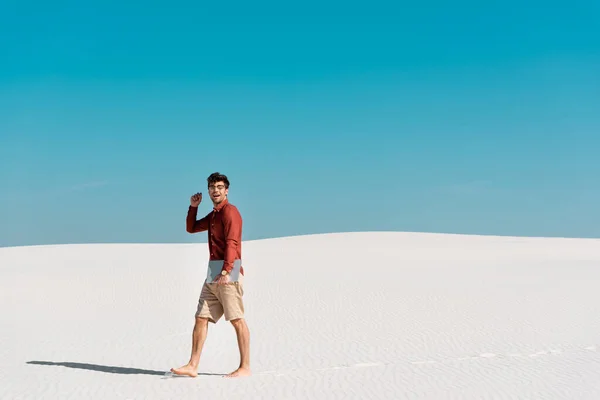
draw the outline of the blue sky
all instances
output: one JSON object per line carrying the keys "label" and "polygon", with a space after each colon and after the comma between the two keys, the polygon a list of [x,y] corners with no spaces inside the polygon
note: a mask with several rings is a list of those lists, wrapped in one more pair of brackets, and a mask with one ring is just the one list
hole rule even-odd
{"label": "blue sky", "polygon": [[[183,227],[191,193],[206,192],[206,177],[216,170],[231,177],[230,200],[243,212],[245,240],[303,234],[348,231],[410,231],[529,236],[600,237],[600,72],[600,3],[592,1],[559,3],[507,1],[490,5],[479,2],[424,2],[417,6],[403,2],[231,2],[191,3],[155,2],[7,2],[0,9],[0,246],[98,242],[205,242],[205,234],[188,235]],[[207,195],[198,215],[211,211]]]}

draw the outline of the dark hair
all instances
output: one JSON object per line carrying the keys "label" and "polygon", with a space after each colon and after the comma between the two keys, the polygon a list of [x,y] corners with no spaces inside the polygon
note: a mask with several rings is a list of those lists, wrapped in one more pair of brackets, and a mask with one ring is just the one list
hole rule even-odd
{"label": "dark hair", "polygon": [[221,174],[218,172],[213,172],[207,179],[208,186],[217,182],[222,181],[225,185],[226,188],[229,188],[229,181],[226,175]]}

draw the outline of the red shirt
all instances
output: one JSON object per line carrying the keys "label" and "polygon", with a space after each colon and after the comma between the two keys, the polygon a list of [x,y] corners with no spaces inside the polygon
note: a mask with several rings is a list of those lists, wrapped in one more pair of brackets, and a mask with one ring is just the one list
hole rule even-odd
{"label": "red shirt", "polygon": [[[190,233],[195,233],[208,231],[208,244],[210,255],[210,260],[224,260],[223,269],[229,272],[233,269],[233,264],[235,259],[241,259],[242,231],[242,218],[239,210],[225,199],[207,215],[200,220],[196,220],[198,208],[189,205],[186,221],[186,230]],[[242,266],[240,272],[243,276],[244,271]]]}

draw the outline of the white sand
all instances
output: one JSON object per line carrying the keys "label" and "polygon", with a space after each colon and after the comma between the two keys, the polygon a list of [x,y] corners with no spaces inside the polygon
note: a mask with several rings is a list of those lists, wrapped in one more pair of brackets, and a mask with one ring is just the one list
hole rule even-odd
{"label": "white sand", "polygon": [[5,399],[351,399],[600,399],[600,240],[496,237],[379,232],[304,236],[244,242],[247,320],[251,334],[253,377],[229,379],[219,376],[236,368],[239,360],[234,330],[225,320],[210,327],[197,378],[164,378],[165,371],[188,362],[194,311],[206,269],[207,245],[155,245],[113,244],[0,248],[0,398]]}

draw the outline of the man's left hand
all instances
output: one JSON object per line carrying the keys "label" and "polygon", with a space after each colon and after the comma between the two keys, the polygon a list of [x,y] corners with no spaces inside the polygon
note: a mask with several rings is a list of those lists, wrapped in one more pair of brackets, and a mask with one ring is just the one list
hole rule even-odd
{"label": "man's left hand", "polygon": [[219,275],[215,278],[213,282],[218,283],[216,284],[222,285],[226,284],[230,282],[230,278],[229,274],[225,275]]}

